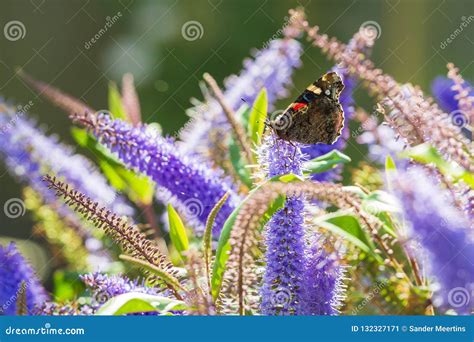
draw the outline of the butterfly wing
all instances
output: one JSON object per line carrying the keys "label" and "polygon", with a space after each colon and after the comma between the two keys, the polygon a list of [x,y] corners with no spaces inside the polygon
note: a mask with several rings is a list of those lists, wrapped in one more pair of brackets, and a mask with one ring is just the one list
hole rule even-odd
{"label": "butterfly wing", "polygon": [[339,102],[339,97],[344,87],[341,78],[335,72],[331,72],[324,75],[315,82],[308,86],[288,108],[274,121],[278,123],[276,133],[280,138],[305,144],[315,144],[319,143],[332,144],[336,141],[342,130],[344,122],[344,114],[341,106]]}

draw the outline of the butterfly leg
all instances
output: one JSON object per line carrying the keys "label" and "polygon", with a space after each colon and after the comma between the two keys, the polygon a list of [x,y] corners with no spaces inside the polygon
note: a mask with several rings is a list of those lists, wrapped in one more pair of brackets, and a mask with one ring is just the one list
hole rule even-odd
{"label": "butterfly leg", "polygon": [[291,160],[294,161],[295,159],[298,146],[293,142],[293,141],[289,140],[287,141],[289,145],[293,147],[293,154]]}

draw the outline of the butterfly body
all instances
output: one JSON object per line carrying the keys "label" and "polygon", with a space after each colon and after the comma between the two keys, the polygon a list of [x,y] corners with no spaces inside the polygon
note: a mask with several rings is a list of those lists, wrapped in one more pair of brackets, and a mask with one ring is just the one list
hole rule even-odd
{"label": "butterfly body", "polygon": [[344,123],[344,113],[339,98],[344,86],[339,75],[333,71],[324,75],[314,83],[307,87],[303,93],[281,114],[274,119],[270,123],[279,138],[290,141],[306,144],[333,144],[337,139],[341,133]]}

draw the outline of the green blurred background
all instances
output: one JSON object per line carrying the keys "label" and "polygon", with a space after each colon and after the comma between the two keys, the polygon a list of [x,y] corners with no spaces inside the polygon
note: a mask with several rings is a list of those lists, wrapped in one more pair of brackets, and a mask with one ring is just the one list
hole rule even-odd
{"label": "green blurred background", "polygon": [[[10,41],[0,34],[0,95],[17,104],[34,103],[31,112],[50,132],[59,134],[63,140],[72,143],[69,133],[70,122],[64,113],[36,95],[29,87],[15,76],[15,67],[21,67],[33,76],[80,98],[95,109],[107,108],[107,88],[109,80],[119,82],[123,73],[132,72],[135,76],[145,122],[159,121],[166,134],[175,134],[187,120],[185,109],[189,107],[191,97],[200,98],[199,80],[204,72],[209,72],[220,82],[227,76],[240,71],[243,59],[249,56],[253,48],[258,48],[280,29],[289,8],[304,5],[311,24],[320,26],[322,31],[345,42],[367,21],[375,21],[382,28],[372,55],[377,64],[401,82],[413,82],[429,92],[430,82],[435,76],[446,73],[446,62],[455,62],[466,79],[474,79],[473,53],[474,49],[474,22],[470,23],[444,50],[439,45],[459,27],[463,20],[474,14],[474,0],[338,0],[288,1],[212,0],[184,1],[123,0],[117,1],[1,0],[0,27],[13,20],[22,21],[26,35],[22,40]],[[306,44],[302,67],[295,75],[291,98],[331,66],[318,49],[311,48]],[[0,235],[28,239],[31,229],[31,222],[28,215],[12,220],[0,214]],[[0,206],[11,197],[21,198],[21,189],[6,172],[2,164],[0,168]],[[191,20],[199,22],[203,28],[203,37],[194,41],[185,40],[180,32],[183,24]],[[106,24],[107,20],[120,12],[121,16],[101,38],[88,49],[84,45]],[[371,104],[360,88],[356,97],[360,104],[370,109]]]}

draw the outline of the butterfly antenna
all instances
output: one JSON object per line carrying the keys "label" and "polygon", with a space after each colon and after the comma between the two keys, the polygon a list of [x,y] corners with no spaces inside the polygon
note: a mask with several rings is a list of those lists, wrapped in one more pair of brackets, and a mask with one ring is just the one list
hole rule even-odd
{"label": "butterfly antenna", "polygon": [[[269,128],[272,128],[271,121],[268,117],[268,113],[265,113],[265,118],[264,125]],[[250,106],[248,102],[243,98],[241,98],[241,101],[247,104],[250,108],[255,109],[255,106]],[[264,113],[260,111],[259,111],[259,113]]]}

